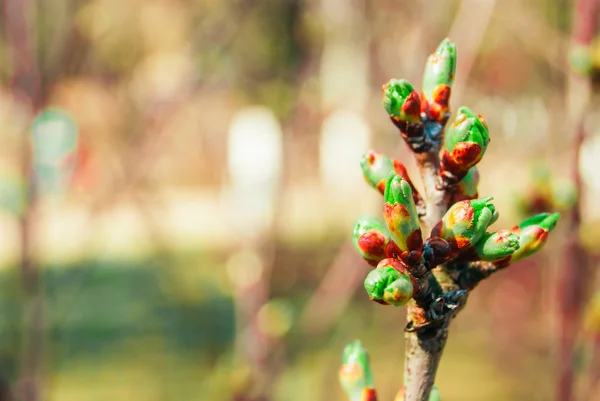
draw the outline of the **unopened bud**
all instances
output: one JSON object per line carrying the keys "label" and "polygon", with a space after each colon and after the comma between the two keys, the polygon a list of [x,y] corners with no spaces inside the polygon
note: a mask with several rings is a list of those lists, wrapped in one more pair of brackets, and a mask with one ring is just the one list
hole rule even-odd
{"label": "unopened bud", "polygon": [[430,120],[435,120],[441,123],[445,123],[450,114],[449,107],[449,100],[454,79],[456,67],[456,45],[446,38],[440,44],[434,53],[430,55],[427,61],[423,75],[422,92],[422,109]]}
{"label": "unopened bud", "polygon": [[453,184],[457,183],[467,174],[469,169],[477,164],[482,158],[487,148],[489,141],[489,133],[487,125],[481,115],[475,115],[471,110],[466,107],[461,107],[458,112],[457,119],[449,128],[446,134],[444,150],[442,154],[440,174],[446,183]]}
{"label": "unopened bud", "polygon": [[493,198],[491,196],[482,198],[458,202],[452,205],[432,232],[432,236],[440,236],[451,244],[455,251],[461,252],[475,245],[482,237],[485,233],[488,226],[493,223],[498,216],[494,206],[491,202]]}
{"label": "unopened bud", "polygon": [[388,178],[384,195],[384,219],[394,241],[398,247],[402,252],[420,250],[423,243],[418,215],[412,194],[410,184],[394,173]]}

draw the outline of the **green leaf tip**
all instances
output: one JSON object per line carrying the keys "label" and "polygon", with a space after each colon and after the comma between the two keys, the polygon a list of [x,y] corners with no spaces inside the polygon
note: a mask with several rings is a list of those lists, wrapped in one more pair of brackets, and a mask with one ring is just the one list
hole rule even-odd
{"label": "green leaf tip", "polygon": [[522,229],[526,228],[526,227],[535,225],[540,227],[546,231],[551,232],[555,228],[557,224],[560,219],[560,213],[542,213],[535,215],[528,218],[519,224],[519,228]]}
{"label": "green leaf tip", "polygon": [[422,109],[428,120],[434,120],[444,125],[450,115],[449,104],[451,90],[455,76],[457,55],[455,44],[447,38],[440,43],[435,52],[428,57],[423,74],[422,87]]}
{"label": "green leaf tip", "polygon": [[429,56],[425,66],[422,88],[426,98],[430,100],[434,99],[434,91],[441,85],[452,86],[454,79],[456,70],[457,52],[455,44],[446,37],[438,46],[434,53]]}
{"label": "green leaf tip", "polygon": [[541,213],[525,220],[511,230],[512,232],[520,236],[520,247],[511,256],[510,261],[511,263],[525,258],[534,254],[543,248],[547,241],[549,233],[554,230],[560,218],[560,213]]}

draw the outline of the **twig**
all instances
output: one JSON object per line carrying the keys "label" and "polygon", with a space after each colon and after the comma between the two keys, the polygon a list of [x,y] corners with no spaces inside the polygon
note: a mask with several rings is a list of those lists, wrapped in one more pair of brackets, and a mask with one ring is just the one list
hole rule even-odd
{"label": "twig", "polygon": [[[424,331],[406,332],[405,337],[404,397],[405,401],[421,400],[427,401],[432,387],[433,387],[437,370],[445,345],[448,335],[449,318],[444,320],[443,324],[432,327]],[[448,209],[449,198],[446,192],[438,187],[439,173],[439,145],[427,152],[415,155],[425,191],[426,214],[420,218],[427,236]],[[411,317],[421,312],[417,309],[423,309],[416,303],[410,303],[407,315],[410,324]]]}

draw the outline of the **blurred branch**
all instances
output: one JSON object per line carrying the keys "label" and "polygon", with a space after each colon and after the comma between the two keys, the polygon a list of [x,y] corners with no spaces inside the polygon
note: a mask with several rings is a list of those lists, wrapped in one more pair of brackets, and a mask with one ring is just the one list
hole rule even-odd
{"label": "blurred branch", "polygon": [[593,396],[597,394],[596,388],[600,382],[600,335],[596,335],[593,340],[591,346],[591,360],[590,364],[587,369],[588,371],[583,392],[582,400],[594,400]]}
{"label": "blurred branch", "polygon": [[[29,142],[29,123],[21,139],[21,172],[27,185],[27,205],[20,218],[20,229],[21,251],[20,259],[22,284],[25,298],[26,327],[19,384],[19,397],[26,401],[38,401],[41,396],[42,380],[41,376],[43,348],[44,339],[43,335],[44,315],[39,271],[32,258],[31,251],[31,241],[35,215],[36,195],[33,178],[31,174],[31,152]],[[17,0],[3,0],[3,7],[6,35],[12,57],[14,72],[11,89],[16,98],[24,104],[31,116],[38,112],[44,100],[40,87],[40,83],[36,60],[34,53],[34,40],[31,35],[32,25],[26,16],[31,15],[32,2]]]}
{"label": "blurred branch", "polygon": [[[196,93],[193,89],[177,101],[156,104],[148,109],[133,125],[134,135],[123,135],[125,149],[119,162],[123,172],[122,180],[114,179],[92,202],[88,216],[87,226],[93,227],[98,219],[102,216],[101,212],[110,200],[115,198],[115,194],[131,192],[133,200],[145,223],[155,248],[164,250],[165,244],[157,219],[146,205],[146,200],[142,198],[131,190],[142,185],[148,185],[148,176],[153,170],[147,166],[156,165],[164,157],[168,155],[164,150],[173,138],[161,133],[169,118]],[[70,302],[66,302],[66,307],[56,319],[58,325],[67,319],[70,310],[69,306],[75,303],[84,292],[85,286],[94,276],[97,270],[91,267],[74,287],[78,287],[75,292]],[[91,244],[94,239],[93,235],[89,235],[86,240]]]}
{"label": "blurred branch", "polygon": [[361,265],[352,247],[351,241],[347,241],[341,248],[318,287],[306,304],[300,318],[300,324],[303,331],[309,333],[322,333],[329,329],[335,323],[345,310],[353,295],[363,280],[364,276]]}
{"label": "blurred branch", "polygon": [[570,127],[574,128],[572,178],[576,186],[577,202],[570,211],[567,242],[563,251],[563,260],[557,283],[559,316],[559,376],[557,392],[557,400],[564,401],[575,400],[575,394],[573,380],[574,373],[573,352],[576,337],[580,327],[583,306],[589,291],[588,284],[594,280],[588,255],[580,241],[579,234],[581,222],[581,207],[583,186],[579,164],[581,148],[585,138],[584,120],[591,103],[591,79],[588,73],[582,73],[576,69],[578,62],[572,58],[580,56],[582,47],[589,55],[591,42],[597,31],[599,0],[577,0],[574,16],[570,57],[571,69],[567,85],[567,104]]}

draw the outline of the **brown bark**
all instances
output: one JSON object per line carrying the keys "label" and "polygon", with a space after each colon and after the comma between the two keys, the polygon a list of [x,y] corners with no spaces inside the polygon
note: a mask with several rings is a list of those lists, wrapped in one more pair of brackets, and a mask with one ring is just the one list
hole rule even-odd
{"label": "brown bark", "polygon": [[[405,401],[427,401],[435,380],[437,370],[448,336],[448,328],[451,317],[449,316],[440,324],[434,325],[424,330],[405,332],[404,400]],[[439,147],[435,146],[427,153],[416,153],[415,156],[424,187],[424,195],[426,206],[426,214],[420,218],[426,238],[430,234],[431,230],[443,216],[448,208],[449,198],[445,190],[439,186]],[[416,311],[421,306],[411,301],[407,315],[410,322]]]}

